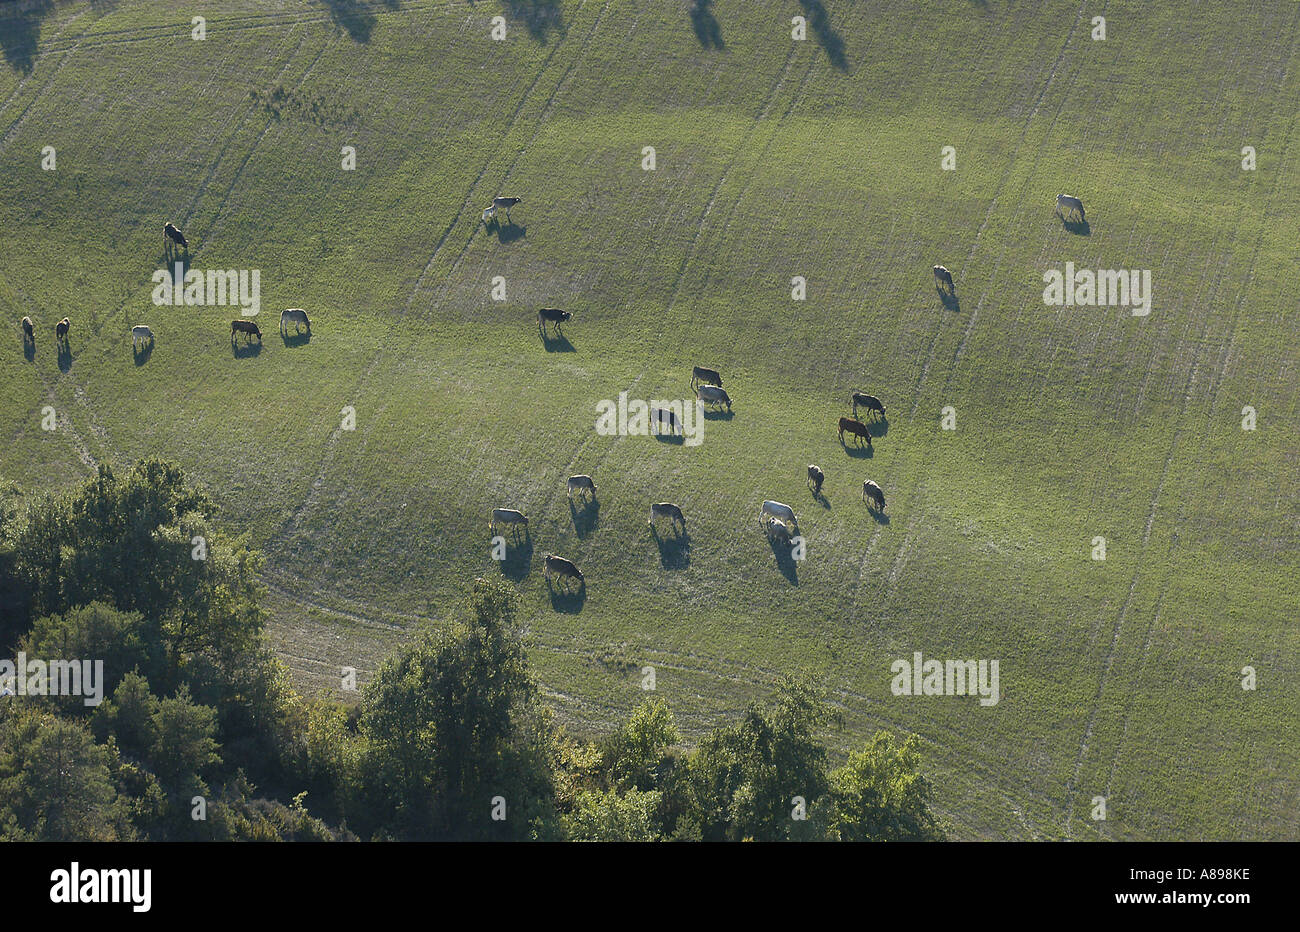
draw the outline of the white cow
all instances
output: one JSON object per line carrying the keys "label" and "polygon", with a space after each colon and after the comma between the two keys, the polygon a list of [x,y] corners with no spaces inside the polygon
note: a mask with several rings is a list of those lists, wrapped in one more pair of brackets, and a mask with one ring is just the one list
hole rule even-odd
{"label": "white cow", "polygon": [[280,328],[283,333],[286,330],[289,323],[294,323],[296,331],[305,324],[309,335],[311,331],[311,323],[304,309],[298,308],[293,308],[282,311],[280,322]]}
{"label": "white cow", "polygon": [[133,351],[139,343],[147,342],[152,343],[154,339],[151,329],[146,325],[136,325],[132,327]]}
{"label": "white cow", "polygon": [[594,496],[596,489],[592,477],[588,475],[576,475],[568,478],[566,490],[566,494],[571,498],[575,490],[584,496],[589,492]]}
{"label": "white cow", "polygon": [[797,520],[793,509],[785,504],[770,500],[765,500],[762,505],[759,516],[761,524],[764,518],[770,516],[781,520],[792,527],[797,527]]}
{"label": "white cow", "polygon": [[1056,207],[1055,211],[1064,221],[1077,212],[1080,224],[1086,220],[1082,201],[1077,197],[1065,194],[1059,194],[1056,199]]}
{"label": "white cow", "polygon": [[502,508],[493,508],[489,523],[489,531],[494,533],[498,524],[511,525],[517,527],[522,526],[527,529],[528,521],[527,517],[517,510]]}
{"label": "white cow", "polygon": [[731,401],[727,393],[721,388],[717,386],[708,384],[703,384],[698,387],[697,396],[700,402],[707,404],[720,406],[725,404],[729,413],[731,410]]}

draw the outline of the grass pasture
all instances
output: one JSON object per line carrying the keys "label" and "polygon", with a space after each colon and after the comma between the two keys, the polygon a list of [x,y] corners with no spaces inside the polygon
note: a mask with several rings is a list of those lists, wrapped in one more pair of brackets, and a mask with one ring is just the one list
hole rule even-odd
{"label": "grass pasture", "polygon": [[[143,0],[53,1],[0,6],[0,474],[40,491],[155,453],[173,457],[214,493],[224,521],[265,551],[274,642],[304,693],[337,692],[339,666],[368,675],[421,618],[444,618],[478,574],[505,572],[520,588],[532,663],[559,716],[575,730],[600,734],[640,702],[643,665],[691,737],[737,711],[786,670],[813,670],[844,716],[830,742],[845,751],[882,726],[921,734],[942,812],[962,838],[1293,839],[1300,837],[1300,408],[1300,332],[1292,286],[1300,219],[1290,196],[1300,172],[1300,4],[1080,2],[718,2],[694,17],[676,0],[196,2],[183,11]],[[260,269],[262,347],[230,344],[231,307],[156,307],[150,299],[167,219],[189,235],[192,269]],[[600,400],[688,398],[692,363],[720,369],[735,413],[708,419],[698,447],[594,431]],[[919,650],[928,658],[998,658],[1002,699],[893,696],[889,664]],[[1152,311],[1044,305],[1044,271],[1076,268],[1152,270]],[[889,414],[869,456],[841,449],[833,430],[854,388],[881,396]],[[809,546],[804,562],[778,562],[755,519],[764,498],[792,503]],[[529,514],[532,546],[499,566],[489,557],[488,512],[499,505]],[[573,558],[588,578],[584,598],[551,597],[540,573],[545,551]],[[688,519],[688,546],[646,528],[649,501],[677,501]],[[598,514],[571,512],[563,480],[582,471],[596,477]],[[1082,196],[1088,235],[1066,230],[1051,210],[1059,191]],[[479,213],[496,193],[522,193],[510,224],[486,230]],[[573,311],[563,339],[540,339],[534,313],[545,304]],[[286,306],[312,314],[311,339],[281,339],[275,324]],[[888,519],[875,520],[858,500],[863,478],[884,487]],[[942,306],[929,271],[938,262],[954,272],[958,305]],[[133,356],[129,328],[142,322],[157,335],[148,357]],[[808,462],[826,469],[825,504],[804,486]],[[53,322],[73,318],[69,355],[55,353]],[[25,313],[37,322],[37,348],[28,360],[18,325]],[[809,17],[808,40],[791,41],[794,15]],[[190,17],[206,17],[207,39],[190,38]],[[956,171],[941,170],[941,147],[956,148]],[[1242,170],[1242,146],[1256,148],[1257,170]],[[496,15],[507,17],[506,40],[489,38]],[[1107,820],[1090,818],[1095,796],[1107,797]],[[356,170],[341,170],[343,146],[356,148]],[[1243,406],[1257,411],[1258,430],[1242,430]],[[806,300],[791,300],[793,277],[807,279]],[[1241,689],[1244,666],[1256,668],[1258,689]]]}

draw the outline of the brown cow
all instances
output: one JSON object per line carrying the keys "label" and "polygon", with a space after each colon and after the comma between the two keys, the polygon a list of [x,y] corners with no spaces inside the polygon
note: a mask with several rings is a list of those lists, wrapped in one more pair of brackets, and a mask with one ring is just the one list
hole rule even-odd
{"label": "brown cow", "polygon": [[236,319],[231,321],[231,338],[233,341],[237,332],[246,334],[246,339],[251,341],[252,336],[256,336],[261,343],[262,337],[262,333],[256,324],[250,320]]}
{"label": "brown cow", "polygon": [[34,345],[34,326],[29,316],[23,316],[21,323],[25,342],[30,340]]}
{"label": "brown cow", "polygon": [[547,553],[544,557],[544,576],[549,586],[552,573],[562,578],[577,580],[580,588],[586,585],[583,575],[574,563],[564,558]]}
{"label": "brown cow", "polygon": [[860,439],[865,439],[868,447],[871,447],[871,437],[867,427],[864,423],[855,419],[840,416],[839,420],[838,433],[841,444],[844,444],[844,435],[846,431],[851,434]]}

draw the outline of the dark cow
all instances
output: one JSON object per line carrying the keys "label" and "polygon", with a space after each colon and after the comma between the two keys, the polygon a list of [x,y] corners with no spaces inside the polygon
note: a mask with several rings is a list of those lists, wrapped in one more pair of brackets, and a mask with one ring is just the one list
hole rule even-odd
{"label": "dark cow", "polygon": [[871,437],[866,425],[861,421],[845,417],[839,417],[838,433],[841,444],[844,444],[844,434],[847,432],[860,439],[865,439],[868,447],[871,447]]}
{"label": "dark cow", "polygon": [[24,339],[24,341],[30,341],[34,344],[34,326],[29,316],[23,316],[21,323]]}
{"label": "dark cow", "polygon": [[237,332],[245,334],[248,341],[255,335],[260,343],[262,339],[262,333],[256,324],[250,320],[236,319],[231,321],[231,339],[233,340]]}
{"label": "dark cow", "polygon": [[955,289],[951,272],[941,265],[935,265],[933,269],[937,287],[942,291],[945,291],[951,294],[954,293]]}
{"label": "dark cow", "polygon": [[721,388],[723,384],[720,375],[717,371],[700,366],[694,366],[691,385],[694,389],[699,383],[710,384]]}
{"label": "dark cow", "polygon": [[544,331],[547,324],[552,324],[557,334],[561,332],[560,327],[561,324],[570,320],[572,316],[571,312],[565,311],[555,308],[541,308],[538,312],[538,319],[539,327]]}
{"label": "dark cow", "polygon": [[882,490],[878,484],[871,480],[865,480],[863,485],[862,500],[866,501],[869,497],[872,501],[876,509],[883,512],[885,508],[885,498]]}
{"label": "dark cow", "polygon": [[552,574],[564,579],[577,579],[580,588],[585,586],[585,581],[582,573],[574,563],[564,558],[547,553],[544,558],[544,576],[549,587]]}
{"label": "dark cow", "polygon": [[652,527],[656,517],[667,517],[673,522],[674,530],[679,522],[683,530],[685,530],[686,521],[680,507],[672,503],[653,503],[650,508],[649,523]]}
{"label": "dark cow", "polygon": [[186,238],[180,230],[170,222],[167,222],[164,227],[165,244],[169,249],[173,243],[188,251],[188,242]]}
{"label": "dark cow", "polygon": [[814,496],[820,495],[821,490],[824,480],[824,474],[822,469],[816,465],[810,464],[807,468],[808,482],[813,492]]}
{"label": "dark cow", "polygon": [[594,498],[596,493],[596,487],[591,476],[583,474],[569,477],[567,481],[566,494],[570,499],[576,491],[580,496],[585,498],[588,494]]}
{"label": "dark cow", "polygon": [[878,397],[861,392],[854,392],[852,398],[853,414],[856,419],[859,407],[863,407],[872,412],[874,420],[874,414],[878,413],[882,418],[885,414],[885,407]]}
{"label": "dark cow", "polygon": [[657,434],[664,434],[664,424],[667,428],[667,432],[675,436],[679,429],[684,430],[681,422],[672,410],[667,409],[655,408],[650,410],[650,418],[653,431]]}
{"label": "dark cow", "polygon": [[65,317],[56,324],[56,341],[66,341],[70,330],[70,319]]}

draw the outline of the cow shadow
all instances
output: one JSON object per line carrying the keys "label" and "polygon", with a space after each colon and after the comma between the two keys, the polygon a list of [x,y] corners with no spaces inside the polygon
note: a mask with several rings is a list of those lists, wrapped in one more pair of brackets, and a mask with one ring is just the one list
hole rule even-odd
{"label": "cow shadow", "polygon": [[845,441],[841,440],[841,446],[849,457],[856,459],[868,459],[874,457],[873,449],[871,445],[850,444]]}
{"label": "cow shadow", "polygon": [[778,569],[788,582],[795,586],[799,585],[797,562],[793,559],[790,546],[780,543],[775,538],[769,537],[768,542]]}
{"label": "cow shadow", "polygon": [[236,339],[232,338],[231,343],[232,352],[235,358],[240,359],[258,356],[262,350],[262,342],[249,340],[241,343]]}
{"label": "cow shadow", "polygon": [[584,500],[581,510],[575,506],[572,499],[569,500],[569,508],[576,534],[581,540],[597,529],[599,522],[600,502],[593,496]]}
{"label": "cow shadow", "polygon": [[684,444],[686,438],[684,434],[679,434],[668,432],[658,432],[651,428],[652,435],[659,441],[663,443],[680,446]]}
{"label": "cow shadow", "polygon": [[705,407],[702,413],[705,420],[712,421],[731,421],[734,417],[734,411],[722,409],[713,409]]}
{"label": "cow shadow", "polygon": [[831,510],[831,505],[829,499],[823,492],[819,491],[814,492],[810,487],[810,494],[814,500],[826,510]]}
{"label": "cow shadow", "polygon": [[526,237],[526,227],[508,222],[504,226],[494,219],[490,228],[489,233],[494,226],[499,242],[504,244],[513,242]]}
{"label": "cow shadow", "polygon": [[544,328],[539,328],[539,334],[542,340],[543,346],[546,352],[575,352],[575,347],[563,333],[558,333],[553,336]]}
{"label": "cow shadow", "polygon": [[132,349],[134,364],[137,366],[142,366],[146,364],[151,356],[154,346],[154,341],[150,339],[138,344],[133,343]]}
{"label": "cow shadow", "polygon": [[1086,219],[1081,221],[1066,220],[1062,219],[1063,228],[1068,232],[1072,234],[1087,237],[1091,235],[1091,229],[1090,225]]}
{"label": "cow shadow", "polygon": [[284,347],[292,348],[307,345],[310,341],[312,335],[310,331],[296,332],[291,332],[283,329],[280,333]]}
{"label": "cow shadow", "polygon": [[650,528],[651,534],[658,548],[662,568],[669,570],[681,570],[689,567],[691,556],[691,537],[684,529],[679,533],[675,530],[673,536],[666,536],[660,535],[657,528],[652,524]]}
{"label": "cow shadow", "polygon": [[[190,269],[191,260],[188,249],[176,246],[169,241],[165,245],[162,261],[164,269],[172,280],[170,284],[172,289],[183,288],[183,277]],[[177,280],[175,273],[175,267],[178,262],[181,267],[181,280]]]}
{"label": "cow shadow", "polygon": [[942,304],[946,309],[956,312],[960,312],[960,301],[955,290],[949,291],[936,285],[937,291]]}
{"label": "cow shadow", "polygon": [[831,24],[825,8],[821,0],[800,0],[800,4],[808,14],[808,20],[833,67],[841,71],[848,71],[848,65],[843,37],[835,30]]}
{"label": "cow shadow", "polygon": [[25,358],[28,362],[32,362],[34,360],[35,352],[35,341],[28,339],[24,336],[23,339],[23,350]]}
{"label": "cow shadow", "polygon": [[874,438],[884,437],[888,433],[889,427],[889,423],[887,418],[882,416],[880,419],[866,422],[868,433]]}
{"label": "cow shadow", "polygon": [[503,575],[514,582],[518,582],[529,576],[534,546],[530,535],[525,535],[522,542],[513,547],[507,542],[505,552],[505,559],[498,561]]}
{"label": "cow shadow", "polygon": [[696,37],[701,46],[705,48],[724,49],[725,45],[722,37],[720,24],[710,8],[714,0],[692,0],[689,10],[689,14]]}
{"label": "cow shadow", "polygon": [[881,525],[886,526],[890,525],[890,518],[883,511],[879,510],[868,504],[867,507],[869,513],[876,522]]}
{"label": "cow shadow", "polygon": [[576,590],[563,588],[554,584],[548,579],[546,583],[551,606],[555,611],[568,614],[576,614],[582,611],[586,601],[587,593],[585,581],[579,584]]}
{"label": "cow shadow", "polygon": [[57,363],[60,370],[65,373],[70,370],[74,358],[71,347],[70,339],[65,339],[57,342]]}

